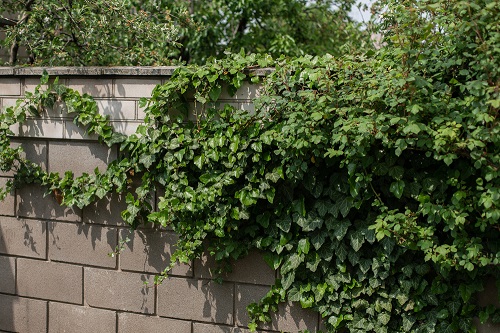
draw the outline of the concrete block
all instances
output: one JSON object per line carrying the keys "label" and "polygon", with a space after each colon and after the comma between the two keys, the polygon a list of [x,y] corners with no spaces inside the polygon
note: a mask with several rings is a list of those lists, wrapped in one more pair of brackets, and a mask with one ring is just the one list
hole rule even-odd
{"label": "concrete block", "polygon": [[[47,154],[47,146],[46,141],[42,140],[34,139],[29,139],[11,138],[10,148],[17,148],[21,146],[23,151],[20,156],[29,160],[41,166],[44,171],[46,170]],[[7,172],[0,172],[0,176],[6,176],[11,177],[15,174],[11,171]]]}
{"label": "concrete block", "polygon": [[[318,313],[306,309],[302,309],[298,303],[288,303],[286,304],[280,304],[278,312],[271,316],[272,322],[266,325],[262,325],[262,329],[292,332],[298,332],[306,329],[315,333],[318,329]],[[269,291],[268,287],[257,286],[253,285],[236,285],[236,296],[235,305],[236,317],[235,321],[238,326],[247,326],[249,321],[248,314],[246,308],[250,303],[257,302]]]}
{"label": "concrete block", "polygon": [[[22,76],[41,76],[45,70],[52,78],[60,76],[98,76],[102,75],[102,67],[96,66],[87,66],[83,67],[73,66],[58,66],[53,67],[16,67],[15,74]],[[66,79],[61,79],[58,81],[62,84],[65,84]]]}
{"label": "concrete block", "polygon": [[222,100],[224,101],[219,101],[215,103],[210,102],[206,104],[202,104],[198,102],[188,102],[188,120],[194,122],[200,120],[205,119],[206,113],[210,108],[214,108],[218,110],[223,110],[226,104],[232,107],[237,110],[241,109],[240,104],[235,101],[229,100]]}
{"label": "concrete block", "polygon": [[113,92],[112,90],[113,88],[112,79],[98,78],[99,79],[85,78],[72,78],[67,81],[67,86],[77,91],[82,95],[85,93],[95,98],[98,97],[107,97],[112,96]]}
{"label": "concrete block", "polygon": [[99,67],[102,71],[102,75],[127,76],[171,76],[177,68],[177,66],[114,66],[110,67]]}
{"label": "concrete block", "polygon": [[[256,251],[251,252],[245,257],[238,260],[232,264],[232,272],[224,275],[223,278],[226,281],[231,281],[245,283],[267,285],[271,285],[275,282],[276,272],[264,261],[262,253]],[[216,277],[213,273],[213,269],[217,266],[214,258],[204,253],[200,259],[194,261],[194,276],[197,278],[201,278],[212,279]]]}
{"label": "concrete block", "polygon": [[[84,267],[85,281],[84,285],[85,300],[88,305],[95,307],[120,310],[125,311],[152,314],[155,310],[155,289],[153,277],[149,275],[134,273],[122,272]],[[145,282],[149,283],[146,286]]]}
{"label": "concrete block", "polygon": [[246,309],[249,304],[260,301],[260,299],[266,295],[270,288],[265,286],[247,285],[236,285],[235,313],[235,324],[238,326],[242,326],[247,327],[249,320],[248,313]]}
{"label": "concrete block", "polygon": [[110,257],[108,253],[113,252],[117,244],[117,233],[115,229],[94,225],[90,225],[54,222],[48,222],[49,232],[49,240],[48,244],[49,250],[49,259],[51,260],[72,263],[76,263],[94,266],[116,268],[116,258]]}
{"label": "concrete block", "polygon": [[86,128],[77,126],[72,120],[65,120],[64,123],[64,131],[63,135],[65,139],[80,140],[92,140],[96,141],[100,138],[97,134],[88,134]]}
{"label": "concrete block", "polygon": [[493,305],[497,308],[500,308],[500,305],[499,292],[497,288],[495,279],[492,277],[485,281],[484,290],[477,295],[478,303],[481,306],[486,306]]}
{"label": "concrete block", "polygon": [[[10,257],[0,256],[0,293],[16,294],[16,261],[14,257]],[[1,239],[1,234],[0,237]]]}
{"label": "concrete block", "polygon": [[[15,106],[17,101],[20,98],[2,98],[2,105],[1,103],[2,109],[5,109],[9,107]],[[0,94],[1,96],[1,92]]]}
{"label": "concrete block", "polygon": [[61,206],[58,204],[53,194],[45,195],[46,189],[37,184],[32,185],[26,185],[16,190],[16,215],[20,217],[27,217],[45,219],[79,222],[81,221],[81,210],[76,207],[72,208]]}
{"label": "concrete block", "polygon": [[[32,78],[25,78],[24,81],[24,92],[22,93],[29,92],[34,92],[36,87],[40,84],[40,77],[30,77]],[[60,84],[65,84],[67,80],[62,79],[58,79]],[[55,76],[53,78],[51,75],[50,82],[54,82]],[[47,85],[42,85],[42,89],[47,89]],[[19,74],[19,70],[22,70],[19,67],[18,72]],[[26,70],[30,70],[27,67]],[[42,72],[40,75],[41,76]]]}
{"label": "concrete block", "polygon": [[322,332],[328,332],[326,325],[326,320],[328,319],[324,318],[320,318],[322,317],[320,315],[319,326],[319,331]]}
{"label": "concrete block", "polygon": [[500,332],[500,324],[497,323],[495,324],[489,321],[483,324],[481,324],[478,318],[474,318],[473,321],[477,329],[477,333],[496,333]]}
{"label": "concrete block", "polygon": [[272,329],[289,332],[297,332],[305,330],[309,330],[311,332],[318,332],[318,320],[319,314],[309,309],[302,309],[299,303],[289,303],[285,304],[280,304],[278,312],[271,316],[272,320]]}
{"label": "concrete block", "polygon": [[20,125],[20,136],[27,137],[34,137],[60,139],[64,138],[64,121],[60,120],[48,119],[27,119],[24,123]]}
{"label": "concrete block", "polygon": [[126,224],[121,217],[121,212],[125,210],[127,207],[124,196],[120,195],[116,193],[112,193],[107,196],[95,202],[88,206],[83,208],[83,223],[90,223],[110,225],[116,225],[125,226]]}
{"label": "concrete block", "polygon": [[[487,306],[492,305],[496,307],[496,308],[500,308],[500,302],[498,288],[497,290],[495,279],[492,277],[485,282],[485,289],[477,295],[478,304],[481,306]],[[476,318],[474,321],[478,333],[496,333],[500,332],[500,323],[492,323],[490,320],[483,324]]]}
{"label": "concrete block", "polygon": [[137,129],[143,122],[141,121],[110,121],[110,125],[113,127],[114,131],[125,135],[129,136],[136,133]]}
{"label": "concrete block", "polygon": [[232,283],[218,284],[213,281],[168,277],[158,288],[158,307],[157,312],[160,316],[205,322],[209,322],[227,324],[233,324],[233,303],[234,287]]}
{"label": "concrete block", "polygon": [[11,332],[23,332],[32,333],[46,332],[47,328],[47,302],[45,301],[30,299],[14,296],[0,294],[0,330]]}
{"label": "concrete block", "polygon": [[9,125],[9,129],[12,133],[11,135],[10,133],[7,135],[20,136],[21,134],[21,125],[17,123],[10,126]]}
{"label": "concrete block", "polygon": [[17,263],[17,278],[18,294],[22,296],[58,301],[77,304],[82,304],[82,283],[83,275],[81,267],[74,265],[28,259],[18,258]]}
{"label": "concrete block", "polygon": [[11,148],[18,148],[20,145],[23,151],[21,157],[25,158],[30,161],[39,165],[45,172],[47,169],[47,143],[45,140],[31,139],[27,139],[13,138],[11,141]]}
{"label": "concrete block", "polygon": [[255,107],[254,103],[250,102],[243,102],[239,104],[239,109],[247,111],[250,115],[254,115],[255,113]]}
{"label": "concrete block", "polygon": [[0,95],[5,96],[17,96],[21,95],[21,79],[17,78],[1,78],[0,81]]}
{"label": "concrete block", "polygon": [[[14,75],[15,71],[14,72],[14,67],[8,67],[4,66],[6,67],[0,67],[0,75],[5,76],[10,76]],[[4,48],[0,50],[0,64],[7,64],[7,60],[9,56],[9,51]],[[0,39],[5,39],[6,35],[5,31],[0,31]],[[9,16],[8,14],[7,17]]]}
{"label": "concrete block", "polygon": [[39,115],[43,118],[56,119],[64,118],[68,118],[73,119],[76,115],[77,114],[73,112],[69,114],[66,103],[63,101],[59,101],[61,102],[56,102],[52,108],[47,108]]}
{"label": "concrete block", "polygon": [[[228,326],[217,325],[200,323],[193,323],[193,333],[250,333],[250,330],[243,328]],[[271,333],[267,331],[258,330],[255,332],[260,333]]]}
{"label": "concrete block", "polygon": [[146,115],[146,111],[145,113],[146,107],[141,107],[139,106],[139,102],[137,102],[137,113],[136,120],[140,120],[138,121],[144,120],[144,119]]}
{"label": "concrete block", "polygon": [[71,170],[75,176],[79,176],[85,173],[94,173],[94,169],[97,168],[102,172],[106,170],[109,163],[117,157],[117,147],[109,148],[105,145],[98,143],[72,142],[49,142],[49,152],[48,156],[49,162],[49,172],[57,172],[62,176],[66,171]]}
{"label": "concrete block", "polygon": [[251,101],[255,98],[260,96],[260,90],[263,86],[260,84],[253,84],[249,82],[243,82],[240,88],[236,92],[234,96],[231,96],[228,91],[226,86],[223,87],[221,94],[219,98],[221,100],[247,101]]}
{"label": "concrete block", "polygon": [[81,333],[104,332],[115,332],[116,326],[116,313],[112,311],[92,308],[67,304],[50,302],[49,305],[49,332],[62,332]]}
{"label": "concrete block", "polygon": [[115,97],[128,97],[136,98],[145,97],[150,97],[152,92],[156,85],[161,84],[161,79],[141,78],[134,78],[130,79],[115,79],[115,88],[114,93]]}
{"label": "concrete block", "polygon": [[167,318],[141,315],[130,313],[118,313],[118,332],[122,333],[131,332],[164,332],[187,333],[191,333],[191,322]]}
{"label": "concrete block", "polygon": [[99,113],[105,115],[109,116],[110,120],[136,120],[136,101],[127,101],[112,99],[107,99],[105,100],[96,100],[99,109]]}
{"label": "concrete block", "polygon": [[[170,255],[175,249],[175,244],[179,237],[172,232],[149,229],[143,229],[135,230],[125,229],[120,231],[120,240],[131,239],[126,243],[125,248],[120,255],[120,268],[123,270],[128,270],[153,273],[157,274],[163,271],[170,262]],[[190,266],[183,264],[173,268],[168,274],[184,276],[192,276],[192,271]]]}
{"label": "concrete block", "polygon": [[[0,201],[0,215],[14,216],[15,214],[15,199],[14,190],[12,189],[7,195],[3,201]],[[0,178],[0,189],[5,189],[6,184],[9,180],[9,178]]]}
{"label": "concrete block", "polygon": [[2,217],[0,220],[0,253],[19,256],[46,259],[46,222],[33,220],[18,219],[13,217]]}

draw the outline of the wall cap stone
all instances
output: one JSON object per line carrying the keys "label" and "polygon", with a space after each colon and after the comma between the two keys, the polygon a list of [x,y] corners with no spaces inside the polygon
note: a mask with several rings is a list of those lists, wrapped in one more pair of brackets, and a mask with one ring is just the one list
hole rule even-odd
{"label": "wall cap stone", "polygon": [[[171,76],[178,67],[179,66],[127,66],[105,67],[96,67],[89,66],[87,67],[0,67],[0,76],[41,76],[45,69],[49,75],[64,76]],[[247,71],[258,76],[265,76],[275,70],[272,68],[252,68]]]}

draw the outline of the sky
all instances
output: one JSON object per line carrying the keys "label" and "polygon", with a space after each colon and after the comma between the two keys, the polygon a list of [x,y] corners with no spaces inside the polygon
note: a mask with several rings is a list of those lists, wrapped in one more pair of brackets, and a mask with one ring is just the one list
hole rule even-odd
{"label": "sky", "polygon": [[[354,8],[351,12],[350,14],[352,18],[358,21],[368,21],[370,18],[370,14],[369,10],[365,11],[361,11],[357,8]],[[375,0],[358,0],[358,3],[367,4],[369,8],[374,1]]]}

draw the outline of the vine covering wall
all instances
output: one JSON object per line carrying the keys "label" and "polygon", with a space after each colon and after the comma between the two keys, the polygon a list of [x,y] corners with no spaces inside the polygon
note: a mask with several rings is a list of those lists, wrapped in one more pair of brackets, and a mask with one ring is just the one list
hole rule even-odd
{"label": "vine covering wall", "polygon": [[[65,331],[78,332],[129,332],[162,331],[186,333],[245,331],[248,321],[246,306],[262,297],[276,278],[276,272],[269,267],[258,252],[253,252],[244,259],[233,264],[233,272],[223,277],[223,286],[214,282],[213,259],[205,255],[199,260],[172,268],[167,282],[155,288],[153,278],[166,267],[178,237],[171,229],[142,226],[132,231],[119,215],[127,206],[123,195],[112,193],[82,209],[60,206],[54,192],[38,184],[18,186],[0,204],[0,330],[19,332]],[[24,157],[38,164],[44,171],[62,174],[69,169],[77,176],[94,173],[96,167],[103,173],[109,163],[117,158],[118,149],[98,142],[97,136],[88,134],[73,123],[74,116],[59,105],[52,109],[46,109],[38,116],[28,116],[21,126],[11,126],[16,135],[10,138],[11,147],[22,147]],[[155,86],[169,80],[174,68],[47,68],[53,77],[59,76],[59,83],[93,97],[101,114],[110,115],[109,124],[121,134],[132,134],[143,121],[144,113],[138,106],[140,98],[150,96]],[[0,79],[0,104],[4,109],[15,104],[26,92],[34,93],[44,69],[12,69],[2,68]],[[284,304],[265,332],[295,332],[305,329],[317,331],[319,314],[299,309],[300,305]],[[229,103],[236,108],[249,109],[259,87],[244,83],[235,96],[221,95],[219,101]],[[0,173],[0,184],[13,179],[14,171]],[[152,194],[154,207],[162,190]],[[190,99],[191,118],[194,112],[194,102]],[[151,281],[147,287],[143,281]]]}
{"label": "vine covering wall", "polygon": [[[24,100],[0,114],[1,170],[14,172],[13,182],[7,182],[5,194],[26,182],[43,184],[61,205],[82,209],[114,192],[123,196],[125,207],[120,218],[135,229],[147,223],[172,230],[179,237],[166,269],[152,280],[165,286],[166,272],[208,253],[215,261],[214,278],[220,280],[231,270],[233,261],[243,258],[251,251],[262,251],[265,261],[279,274],[262,299],[248,307],[250,331],[270,321],[285,302],[294,302],[321,315],[327,332],[475,332],[478,322],[499,322],[499,309],[477,301],[488,280],[498,283],[500,253],[499,110],[498,35],[489,22],[498,22],[498,3],[415,3],[407,6],[392,4],[387,10],[385,37],[390,47],[338,59],[328,56],[272,59],[268,56],[230,54],[227,59],[208,61],[206,65],[178,67],[169,80],[153,89],[151,99],[140,99],[138,106],[144,110],[144,122],[129,136],[115,131],[91,98],[55,82],[46,89],[38,88]],[[10,146],[11,127],[58,105],[75,115],[73,121],[110,147],[117,146],[120,154],[105,169],[76,176],[70,170],[62,174],[51,173],[23,157],[22,149]],[[244,82],[263,83],[251,112],[229,103],[218,103],[223,94],[234,95]],[[195,121],[185,122],[191,98],[196,111]],[[264,78],[249,69],[275,67]],[[43,76],[42,85],[49,83],[49,77]]]}

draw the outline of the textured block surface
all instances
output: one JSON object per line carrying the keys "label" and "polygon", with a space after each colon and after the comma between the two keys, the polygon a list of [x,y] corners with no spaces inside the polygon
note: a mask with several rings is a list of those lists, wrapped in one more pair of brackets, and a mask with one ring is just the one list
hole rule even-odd
{"label": "textured block surface", "polygon": [[[125,249],[120,255],[120,268],[123,270],[128,270],[149,272],[157,274],[163,271],[170,262],[170,255],[174,250],[174,246],[178,238],[173,232],[161,231],[152,229],[132,230],[127,229],[120,231],[120,240],[131,239],[125,244]],[[183,264],[174,267],[169,274],[187,276],[192,276],[192,271],[188,265]]]}
{"label": "textured block surface", "polygon": [[0,294],[0,330],[11,332],[31,332],[35,333],[46,332],[47,324],[47,302],[39,300],[28,299],[14,296]]}
{"label": "textured block surface", "polygon": [[147,316],[129,313],[118,313],[118,332],[160,332],[191,333],[191,322],[167,318]]}
{"label": "textured block surface", "polygon": [[21,80],[18,78],[2,78],[0,81],[0,95],[9,96],[16,96],[21,94]]}
{"label": "textured block surface", "polygon": [[[193,333],[250,333],[250,330],[243,328],[227,326],[209,324],[199,323],[193,323]],[[268,331],[266,331],[258,330],[257,333],[268,333]]]}
{"label": "textured block surface", "polygon": [[111,257],[107,254],[114,251],[117,244],[117,233],[115,229],[92,225],[77,224],[56,222],[48,222],[50,233],[48,246],[49,248],[49,259],[51,260],[84,264],[92,266],[98,266],[116,268],[116,258]]}
{"label": "textured block surface", "polygon": [[75,124],[71,121],[69,120],[65,120],[64,123],[64,127],[63,136],[65,139],[80,140],[92,140],[97,141],[100,137],[96,134],[88,134],[86,128],[80,127]]}
{"label": "textured block surface", "polygon": [[51,302],[49,304],[49,332],[62,332],[81,333],[114,332],[116,325],[116,313],[112,311],[59,303]]}
{"label": "textured block surface", "polygon": [[115,193],[112,193],[102,199],[95,202],[86,207],[83,208],[83,223],[90,223],[110,225],[125,225],[125,223],[121,217],[120,213],[128,207],[125,201],[124,196],[119,195]]}
{"label": "textured block surface", "polygon": [[81,210],[77,208],[69,208],[58,204],[53,194],[45,195],[46,189],[37,184],[33,185],[26,185],[20,188],[16,192],[16,212],[17,216],[35,218],[57,220],[78,222],[81,221]]}
{"label": "textured block surface", "polygon": [[[143,274],[112,271],[101,269],[84,267],[85,277],[85,300],[87,304],[93,307],[97,307],[149,314],[154,313],[155,307],[155,290],[152,276]],[[143,283],[148,281],[148,286]]]}
{"label": "textured block surface", "polygon": [[131,135],[135,133],[136,133],[137,129],[142,123],[142,121],[130,121],[126,120],[128,121],[110,121],[110,124],[116,132],[121,133],[127,135]]}
{"label": "textured block surface", "polygon": [[[256,284],[271,285],[275,282],[275,272],[264,260],[262,254],[255,250],[245,257],[240,259],[232,264],[233,271],[223,276],[223,279],[227,281],[231,281]],[[201,259],[195,261],[194,266],[195,277],[200,278],[214,278],[213,270],[216,266],[214,258],[209,256],[205,253]]]}
{"label": "textured block surface", "polygon": [[161,79],[141,78],[135,78],[131,79],[115,79],[115,97],[130,97],[134,98],[145,97],[150,97],[153,90],[156,85],[161,83]]}
{"label": "textured block surface", "polygon": [[162,316],[199,321],[232,324],[233,320],[233,298],[234,292],[232,283],[226,283],[221,285],[212,281],[188,279],[171,277],[165,280],[158,288],[158,314]]}
{"label": "textured block surface", "polygon": [[116,148],[110,149],[105,145],[97,143],[67,142],[49,142],[49,172],[57,172],[62,176],[65,171],[71,170],[75,176],[79,176],[83,173],[94,173],[94,169],[97,168],[102,172],[106,170],[107,166],[112,160],[116,159]]}
{"label": "textured block surface", "polygon": [[0,253],[1,253],[26,257],[41,258],[46,259],[46,222],[34,220],[20,219],[9,217],[0,217]]}
{"label": "textured block surface", "polygon": [[19,295],[49,300],[60,301],[69,303],[82,304],[82,268],[78,266],[51,262],[19,258],[17,264],[17,269],[18,273],[17,278]]}
{"label": "textured block surface", "polygon": [[[40,84],[40,78],[38,77],[36,78],[25,78],[24,81],[24,92],[34,92],[36,87]],[[59,80],[59,83],[63,84],[65,83],[64,80]],[[47,85],[43,85],[42,88],[45,89],[47,88]]]}
{"label": "textured block surface", "polygon": [[[318,329],[318,314],[311,311],[302,309],[299,304],[279,304],[279,311],[271,316],[272,321],[270,325],[263,325],[262,329],[266,329],[289,332],[296,332],[307,329],[312,332],[316,332]],[[250,303],[258,301],[269,291],[268,287],[257,286],[253,285],[236,285],[236,298],[235,302],[236,312],[236,324],[239,326],[247,326],[249,321],[248,312],[247,314],[246,308]]]}
{"label": "textured block surface", "polygon": [[[23,151],[21,157],[25,158],[32,162],[38,164],[45,172],[47,169],[47,144],[45,140],[33,139],[21,140],[23,139],[11,139],[11,147],[16,148],[21,147]],[[11,172],[9,175],[13,175]]]}
{"label": "textured block surface", "polygon": [[[0,201],[0,215],[3,215],[14,216],[15,210],[15,201],[14,190],[12,189],[6,196],[3,201]],[[6,178],[0,177],[0,189],[4,189],[6,185],[10,178]]]}
{"label": "textured block surface", "polygon": [[105,100],[98,100],[97,102],[100,114],[107,115],[110,119],[115,120],[127,120],[125,119],[134,120],[136,117],[136,101],[125,101],[113,99],[107,99]]}
{"label": "textured block surface", "polygon": [[[16,275],[16,260],[14,257],[10,257],[0,256],[0,293],[4,293],[15,294],[16,290],[16,281],[15,283]],[[0,236],[0,242],[1,240],[1,234]]]}
{"label": "textured block surface", "polygon": [[64,138],[64,120],[44,119],[28,119],[20,125],[20,136],[29,137],[60,139]]}
{"label": "textured block surface", "polygon": [[67,81],[68,86],[82,94],[86,93],[94,97],[102,97],[111,96],[113,92],[113,85],[111,79],[98,78],[100,79],[86,78],[72,78]]}

